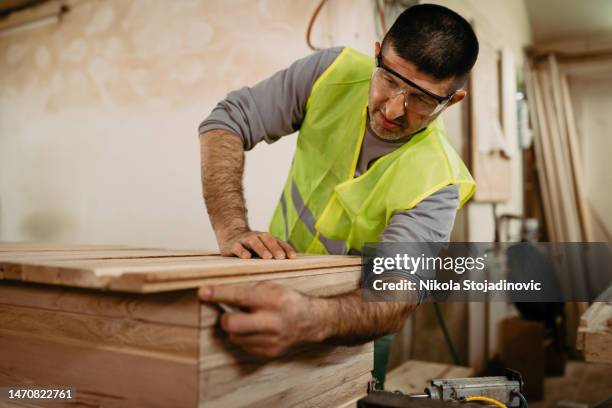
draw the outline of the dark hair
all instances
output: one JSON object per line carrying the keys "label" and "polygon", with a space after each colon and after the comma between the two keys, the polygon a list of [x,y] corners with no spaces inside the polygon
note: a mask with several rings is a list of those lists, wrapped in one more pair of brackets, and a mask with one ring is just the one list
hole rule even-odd
{"label": "dark hair", "polygon": [[465,80],[476,61],[479,47],[477,38],[471,26],[465,19],[455,12],[445,7],[431,4],[423,4],[410,7],[401,13],[383,39],[383,49],[390,45],[399,57],[413,63],[421,71],[439,80],[456,77],[460,83]]}

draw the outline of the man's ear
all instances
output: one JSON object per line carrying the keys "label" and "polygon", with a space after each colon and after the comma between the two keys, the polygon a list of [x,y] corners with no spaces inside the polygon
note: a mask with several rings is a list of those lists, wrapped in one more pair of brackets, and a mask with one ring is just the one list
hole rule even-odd
{"label": "man's ear", "polygon": [[381,46],[380,42],[376,41],[375,44],[375,52],[374,56],[377,57],[379,54],[381,50]]}
{"label": "man's ear", "polygon": [[467,94],[466,90],[461,89],[456,91],[449,102],[446,106],[446,108],[447,108],[463,100]]}

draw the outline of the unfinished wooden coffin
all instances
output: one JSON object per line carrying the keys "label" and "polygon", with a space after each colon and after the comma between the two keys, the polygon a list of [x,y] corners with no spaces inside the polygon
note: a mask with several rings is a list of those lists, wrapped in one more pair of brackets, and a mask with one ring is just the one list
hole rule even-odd
{"label": "unfinished wooden coffin", "polygon": [[197,251],[180,251],[109,246],[66,246],[35,244],[1,243],[0,248],[0,386],[58,386],[75,388],[78,403],[64,404],[70,407],[289,407],[330,407],[341,406],[365,394],[373,360],[372,343],[354,347],[338,347],[326,345],[304,346],[281,358],[266,360],[249,355],[227,341],[216,325],[220,311],[215,305],[199,303],[195,289],[202,284],[233,284],[250,285],[263,280],[271,280],[313,295],[327,296],[347,292],[357,287],[360,274],[360,258],[325,256],[301,256],[295,260],[240,260]]}

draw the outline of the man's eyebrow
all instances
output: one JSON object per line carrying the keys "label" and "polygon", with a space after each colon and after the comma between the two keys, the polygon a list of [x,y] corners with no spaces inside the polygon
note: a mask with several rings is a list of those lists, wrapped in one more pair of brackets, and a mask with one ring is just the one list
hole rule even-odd
{"label": "man's eyebrow", "polygon": [[396,85],[403,86],[407,85],[400,78],[393,74],[385,70],[384,69],[384,74],[392,80]]}
{"label": "man's eyebrow", "polygon": [[387,71],[383,69],[382,72],[383,70],[383,75],[385,75],[385,76],[393,79],[394,80],[396,79],[395,75],[394,75]]}
{"label": "man's eyebrow", "polygon": [[419,91],[402,80],[402,79],[391,73],[385,72],[393,81],[396,85],[406,90],[407,91],[411,91],[411,93],[414,93],[414,91]]}

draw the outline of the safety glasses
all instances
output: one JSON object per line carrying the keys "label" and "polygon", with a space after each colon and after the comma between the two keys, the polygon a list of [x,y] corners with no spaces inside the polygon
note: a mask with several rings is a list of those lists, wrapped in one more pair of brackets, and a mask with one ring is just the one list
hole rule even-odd
{"label": "safety glasses", "polygon": [[[373,76],[379,85],[389,97],[395,97],[402,93],[404,97],[404,108],[425,116],[430,116],[439,113],[448,103],[455,93],[453,92],[446,96],[439,96],[425,89],[388,67],[384,65],[382,61],[383,57],[382,52],[377,55],[376,64],[377,69]],[[403,82],[409,86],[408,88],[401,86],[399,81]]]}

